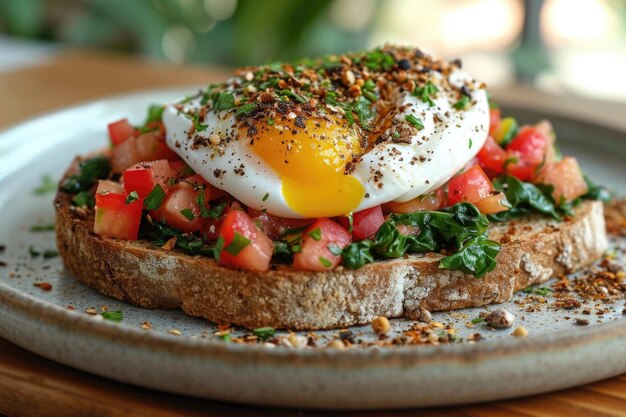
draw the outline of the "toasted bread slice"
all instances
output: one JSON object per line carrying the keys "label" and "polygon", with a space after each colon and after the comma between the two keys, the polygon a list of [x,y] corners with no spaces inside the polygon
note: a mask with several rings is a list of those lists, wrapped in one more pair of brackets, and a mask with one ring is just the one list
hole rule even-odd
{"label": "toasted bread slice", "polygon": [[419,318],[421,308],[433,311],[449,310],[506,301],[517,291],[533,284],[539,284],[556,275],[569,273],[588,265],[601,256],[607,246],[602,202],[587,201],[576,208],[574,217],[563,222],[556,222],[544,217],[532,216],[512,222],[493,224],[490,230],[490,238],[502,243],[502,249],[497,258],[497,268],[480,279],[457,271],[437,268],[442,255],[433,253],[406,256],[402,258],[375,262],[357,270],[348,270],[341,267],[329,272],[301,272],[281,264],[264,273],[228,268],[205,256],[191,256],[176,250],[166,251],[146,241],[125,241],[102,237],[93,233],[93,213],[71,205],[71,195],[59,190],[55,200],[57,245],[68,271],[82,282],[102,293],[147,308],[182,308],[186,313],[220,323],[231,323],[251,328],[266,326],[293,329],[329,329],[370,322],[375,316]]}

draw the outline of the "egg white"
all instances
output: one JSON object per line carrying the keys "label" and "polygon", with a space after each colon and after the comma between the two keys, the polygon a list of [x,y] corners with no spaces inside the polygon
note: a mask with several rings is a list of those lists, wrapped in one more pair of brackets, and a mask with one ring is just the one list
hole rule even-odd
{"label": "egg white", "polygon": [[[432,107],[407,92],[396,91],[396,106],[400,110],[394,118],[401,123],[408,123],[405,116],[412,115],[422,120],[424,128],[411,138],[410,143],[394,143],[384,142],[375,146],[358,161],[352,174],[364,186],[365,196],[354,212],[392,201],[405,202],[442,186],[476,155],[486,140],[489,127],[489,107],[485,89],[475,88],[472,97],[472,105],[469,109],[460,111],[452,107],[458,98],[441,91],[437,96]],[[215,187],[225,190],[247,206],[286,218],[300,218],[304,217],[290,208],[283,197],[281,177],[248,146],[245,138],[238,139],[234,134],[236,123],[234,112],[208,113],[201,123],[208,126],[206,130],[194,134],[208,139],[213,135],[235,138],[224,142],[219,146],[199,146],[194,149],[188,134],[194,123],[171,103],[164,109],[163,118],[167,134],[166,138],[168,145],[199,174]],[[450,83],[456,87],[473,82],[467,73],[461,70],[454,70],[449,77]],[[184,109],[196,111],[201,106],[198,99],[186,103]],[[276,129],[276,135],[282,127],[278,121],[271,128]],[[376,178],[371,174],[377,170]]]}

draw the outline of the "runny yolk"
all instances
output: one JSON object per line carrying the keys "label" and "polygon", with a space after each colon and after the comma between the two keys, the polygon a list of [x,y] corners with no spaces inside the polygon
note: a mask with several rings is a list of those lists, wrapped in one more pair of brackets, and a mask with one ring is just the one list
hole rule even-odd
{"label": "runny yolk", "polygon": [[254,137],[252,147],[258,156],[264,160],[281,178],[283,196],[288,206],[295,212],[308,218],[328,217],[347,214],[355,209],[360,203],[364,195],[364,187],[356,178],[345,173],[346,165],[353,159],[352,154],[360,154],[361,150],[358,134],[354,129],[338,119],[330,121],[316,118],[304,120],[304,128],[296,126],[293,119],[277,120],[274,125],[263,126]]}

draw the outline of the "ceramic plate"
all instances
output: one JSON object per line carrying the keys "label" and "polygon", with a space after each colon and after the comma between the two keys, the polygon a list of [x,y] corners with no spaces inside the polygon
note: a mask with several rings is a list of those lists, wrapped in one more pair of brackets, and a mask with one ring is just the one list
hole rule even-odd
{"label": "ceramic plate", "polygon": [[[317,332],[316,347],[297,348],[280,345],[227,343],[215,336],[216,327],[204,320],[191,318],[178,311],[141,309],[98,294],[75,281],[66,273],[59,258],[42,256],[55,248],[53,231],[31,232],[32,225],[47,225],[54,221],[53,193],[33,194],[45,175],[57,181],[74,156],[103,147],[107,143],[106,122],[124,117],[141,123],[148,104],[182,97],[186,91],[159,91],[102,100],[38,118],[0,134],[0,243],[6,247],[0,258],[7,265],[0,268],[0,335],[24,348],[51,359],[82,370],[140,386],[197,397],[244,403],[291,407],[336,408],[391,408],[466,403],[527,395],[578,385],[626,372],[626,321],[622,320],[623,301],[604,306],[588,305],[590,315],[585,315],[585,305],[572,310],[554,309],[551,297],[536,296],[539,311],[530,313],[525,301],[529,294],[522,293],[503,305],[433,314],[434,320],[454,326],[459,343],[365,348],[357,343],[378,340],[368,325],[349,329],[356,346],[342,351],[323,348],[328,340],[337,337],[337,331]],[[624,133],[557,115],[512,108],[504,110],[525,123],[548,117],[555,124],[564,153],[576,155],[591,176],[622,194],[625,153]],[[485,311],[504,307],[515,314],[517,323],[530,331],[527,338],[511,337],[511,329],[495,331],[483,324],[467,325]],[[413,322],[393,319],[391,338],[409,329]],[[124,319],[119,323],[103,319],[101,311],[121,311]],[[473,333],[481,333],[482,341],[467,343]],[[576,317],[589,320],[588,326],[575,326]],[[288,333],[278,333],[277,340],[282,340]],[[235,329],[234,336],[246,333]]]}

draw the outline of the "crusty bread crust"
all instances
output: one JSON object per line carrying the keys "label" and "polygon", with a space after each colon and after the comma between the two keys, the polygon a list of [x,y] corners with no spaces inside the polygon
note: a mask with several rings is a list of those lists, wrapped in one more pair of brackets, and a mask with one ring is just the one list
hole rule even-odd
{"label": "crusty bread crust", "polygon": [[66,267],[77,279],[104,294],[147,308],[180,308],[190,315],[202,317],[218,323],[231,323],[251,328],[266,326],[293,329],[327,329],[367,323],[377,316],[418,318],[422,307],[431,311],[450,310],[506,301],[517,291],[530,285],[544,282],[553,276],[568,273],[588,265],[601,256],[607,246],[602,202],[586,201],[577,208],[573,218],[560,223],[536,216],[492,226],[489,237],[503,244],[493,271],[478,279],[460,272],[437,268],[442,255],[433,253],[407,256],[403,258],[376,262],[353,271],[341,267],[329,272],[301,272],[282,265],[263,273],[228,268],[205,256],[190,256],[176,250],[167,252],[145,241],[124,241],[102,237],[93,233],[93,213],[71,206],[71,195],[60,190],[55,199],[57,244]]}

